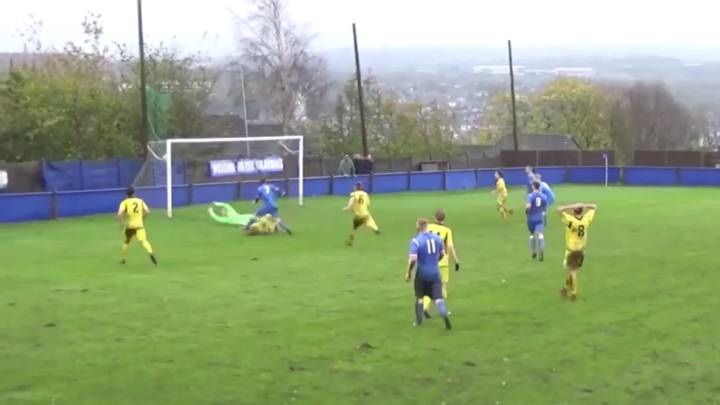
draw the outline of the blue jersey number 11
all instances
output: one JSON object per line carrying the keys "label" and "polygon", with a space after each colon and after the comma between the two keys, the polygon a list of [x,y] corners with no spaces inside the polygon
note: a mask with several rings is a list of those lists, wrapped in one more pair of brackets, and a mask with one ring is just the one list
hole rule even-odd
{"label": "blue jersey number 11", "polygon": [[435,240],[430,239],[426,241],[428,253],[429,254],[435,254],[436,252],[436,245]]}

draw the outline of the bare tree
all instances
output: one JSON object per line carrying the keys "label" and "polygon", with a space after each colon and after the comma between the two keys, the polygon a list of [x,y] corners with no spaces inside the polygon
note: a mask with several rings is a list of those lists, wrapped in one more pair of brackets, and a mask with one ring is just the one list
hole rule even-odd
{"label": "bare tree", "polygon": [[288,131],[299,117],[297,115],[299,108],[325,95],[326,89],[326,67],[324,59],[312,54],[309,50],[313,37],[292,22],[287,14],[285,0],[251,0],[255,10],[246,18],[236,17],[243,59],[249,66],[258,73],[262,81],[262,88],[266,90],[272,102],[273,110],[282,123],[284,131]]}
{"label": "bare tree", "polygon": [[626,95],[630,130],[633,136],[635,149],[654,149],[663,150],[679,148],[688,148],[691,129],[691,114],[686,107],[677,102],[666,86],[660,83],[650,84],[639,82],[626,90]]}

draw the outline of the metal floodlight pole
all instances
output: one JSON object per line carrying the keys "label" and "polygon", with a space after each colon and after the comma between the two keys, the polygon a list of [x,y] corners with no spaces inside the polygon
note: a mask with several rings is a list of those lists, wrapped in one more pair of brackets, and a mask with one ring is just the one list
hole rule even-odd
{"label": "metal floodlight pole", "polygon": [[[245,81],[245,69],[243,65],[240,65],[241,81],[241,89],[243,104],[243,114],[245,137],[249,137],[249,130],[247,110],[246,96]],[[249,158],[250,155],[250,143],[246,141],[246,153]]]}
{"label": "metal floodlight pole", "polygon": [[140,143],[147,145],[149,140],[148,135],[148,125],[147,102],[146,87],[145,64],[144,42],[142,10],[142,0],[137,0],[138,32],[139,56],[140,78],[140,91],[141,113]]}
{"label": "metal floodlight pole", "polygon": [[362,79],[359,55],[358,42],[357,38],[356,23],[352,24],[353,33],[354,47],[356,70],[356,78],[358,90],[358,99],[360,115],[361,129],[363,153],[366,158],[368,154],[367,133],[365,121],[365,112],[363,92],[362,83]]}
{"label": "metal floodlight pole", "polygon": [[508,46],[509,68],[510,79],[511,95],[512,113],[513,135],[513,140],[514,150],[518,151],[519,147],[518,146],[517,121],[516,106],[516,99],[514,77],[514,73],[513,60],[511,40],[508,40]]}

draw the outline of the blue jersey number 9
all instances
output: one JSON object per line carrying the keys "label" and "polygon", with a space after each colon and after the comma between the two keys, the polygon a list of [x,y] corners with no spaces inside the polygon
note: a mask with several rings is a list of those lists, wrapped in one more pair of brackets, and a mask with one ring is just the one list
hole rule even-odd
{"label": "blue jersey number 9", "polygon": [[536,197],[535,202],[536,207],[541,207],[542,203],[542,199],[540,197]]}

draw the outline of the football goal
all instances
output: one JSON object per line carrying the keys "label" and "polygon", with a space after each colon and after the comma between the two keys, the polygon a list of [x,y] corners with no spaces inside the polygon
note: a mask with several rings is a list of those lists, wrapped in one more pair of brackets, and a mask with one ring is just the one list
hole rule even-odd
{"label": "football goal", "polygon": [[151,142],[147,145],[148,156],[133,184],[138,187],[149,186],[161,186],[165,187],[167,217],[173,218],[173,186],[191,184],[234,182],[245,179],[256,179],[262,176],[282,178],[290,178],[297,182],[298,204],[303,205],[303,185],[304,173],[303,162],[304,150],[303,135],[285,136],[218,138],[178,138]]}

